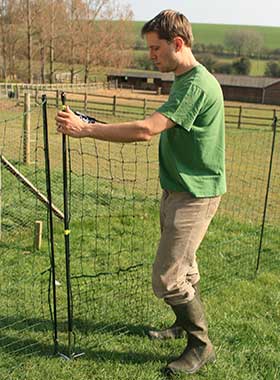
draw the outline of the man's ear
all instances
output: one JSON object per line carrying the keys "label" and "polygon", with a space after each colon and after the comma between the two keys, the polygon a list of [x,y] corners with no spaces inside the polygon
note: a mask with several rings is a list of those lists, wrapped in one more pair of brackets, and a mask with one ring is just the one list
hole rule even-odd
{"label": "man's ear", "polygon": [[184,44],[184,42],[182,38],[178,36],[174,38],[175,51],[178,52],[181,50]]}

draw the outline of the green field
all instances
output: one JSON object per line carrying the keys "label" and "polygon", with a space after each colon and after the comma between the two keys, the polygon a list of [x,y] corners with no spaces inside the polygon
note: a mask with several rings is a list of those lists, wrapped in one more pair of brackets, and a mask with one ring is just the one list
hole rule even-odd
{"label": "green field", "polygon": [[[168,360],[179,354],[185,345],[184,341],[151,342],[145,334],[149,326],[163,327],[172,322],[173,317],[168,307],[154,298],[151,288],[150,273],[159,235],[158,214],[160,191],[158,183],[157,138],[148,144],[112,144],[86,139],[82,141],[71,139],[70,221],[72,284],[74,315],[75,353],[86,353],[76,360],[66,361],[57,355],[53,356],[52,325],[49,310],[52,294],[49,290],[49,252],[46,209],[2,166],[2,226],[0,283],[0,378],[4,380],[41,380],[54,378],[58,380],[164,380],[161,370]],[[267,213],[266,225],[259,273],[256,277],[256,266],[272,139],[271,128],[262,125],[262,117],[271,117],[269,107],[260,107],[259,125],[242,125],[241,130],[231,125],[230,121],[237,109],[227,111],[226,154],[228,189],[219,211],[198,253],[202,276],[202,289],[209,318],[211,336],[217,351],[218,359],[215,365],[204,368],[200,374],[189,377],[182,376],[177,378],[197,380],[279,380],[279,331],[280,305],[279,290],[280,242],[279,213],[279,155],[275,155]],[[40,108],[34,108],[31,114],[32,126],[32,162],[30,166],[22,165],[22,109],[11,102],[1,102],[1,119],[11,120],[0,122],[0,150],[41,191],[45,193],[44,157]],[[59,351],[67,354],[67,322],[63,223],[56,218],[54,222],[56,263]],[[52,171],[53,203],[62,210],[61,136],[56,133],[54,122],[55,110],[51,107],[48,111]],[[40,251],[33,250],[33,229],[35,220],[44,220],[43,243]],[[255,121],[256,109],[245,111],[246,120]],[[280,140],[277,136],[275,152],[280,150]],[[107,120],[116,120],[112,116],[102,115]]]}
{"label": "green field", "polygon": [[[263,36],[265,49],[279,49],[280,31],[280,27],[249,26],[239,25],[207,24],[203,24],[193,23],[193,29],[195,42],[202,44],[209,45],[223,45],[226,33],[237,30],[250,30],[255,31],[259,33]],[[251,59],[251,63],[252,65],[250,75],[257,76],[263,76],[265,72],[266,66],[268,61],[259,59]],[[136,36],[140,36],[141,28],[143,26],[143,22],[139,21],[135,21],[134,23],[135,32]],[[221,57],[217,56],[216,59],[220,62],[232,63],[236,58],[231,58]],[[138,51],[136,50],[134,54],[136,56],[140,54],[144,54],[142,50]]]}
{"label": "green field", "polygon": [[[224,44],[225,34],[237,30],[250,30],[255,31],[259,33],[263,36],[265,48],[270,49],[279,49],[280,31],[280,27],[253,26],[239,25],[210,24],[192,23],[195,42],[202,43],[207,45],[212,44],[218,45],[219,44]],[[140,21],[135,21],[135,34],[140,35],[141,28],[145,22]]]}

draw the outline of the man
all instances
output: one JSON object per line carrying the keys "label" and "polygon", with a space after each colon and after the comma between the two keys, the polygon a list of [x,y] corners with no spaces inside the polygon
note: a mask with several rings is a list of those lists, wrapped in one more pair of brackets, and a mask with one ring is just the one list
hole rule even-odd
{"label": "man", "polygon": [[195,373],[205,364],[215,360],[214,348],[208,336],[207,323],[198,291],[199,274],[196,258],[196,252],[218,207],[221,195],[226,191],[224,159],[224,111],[222,91],[217,81],[194,57],[191,50],[193,39],[191,25],[185,16],[172,10],[165,10],[143,26],[142,34],[146,39],[151,59],[161,72],[174,72],[175,78],[168,100],[155,112],[144,120],[112,124],[86,124],[73,114],[69,108],[64,112],[59,112],[56,118],[58,131],[74,137],[91,137],[102,140],[120,142],[148,141],[157,134],[161,134],[159,148],[160,180],[163,191],[160,214],[161,230],[161,238],[153,267],[152,284],[155,295],[170,305],[176,317],[175,323],[164,331],[149,331],[150,338],[172,338],[181,337],[187,334],[188,339],[187,346],[180,357],[167,365],[166,371],[170,373],[182,372]]}

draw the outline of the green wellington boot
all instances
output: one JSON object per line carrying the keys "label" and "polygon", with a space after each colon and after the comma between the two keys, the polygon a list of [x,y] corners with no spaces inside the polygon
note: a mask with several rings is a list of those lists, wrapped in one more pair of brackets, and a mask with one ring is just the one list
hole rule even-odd
{"label": "green wellington boot", "polygon": [[[186,337],[186,331],[180,325],[178,321],[178,317],[176,319],[172,326],[162,330],[150,330],[148,331],[148,335],[150,339],[177,339]],[[199,283],[193,285],[195,292],[196,295],[199,295]]]}
{"label": "green wellington boot", "polygon": [[175,339],[182,338],[186,336],[184,329],[180,326],[178,324],[177,318],[173,325],[168,328],[161,330],[149,330],[148,333],[149,338],[154,339]]}
{"label": "green wellington boot", "polygon": [[178,323],[182,326],[187,333],[188,339],[188,343],[185,349],[179,358],[168,364],[165,370],[167,374],[174,374],[179,372],[183,372],[189,374],[193,374],[199,371],[201,367],[207,363],[214,362],[216,358],[215,352],[213,346],[208,337],[208,328],[201,300],[199,294],[197,293],[192,301],[182,305],[172,306],[173,310],[176,314]]}

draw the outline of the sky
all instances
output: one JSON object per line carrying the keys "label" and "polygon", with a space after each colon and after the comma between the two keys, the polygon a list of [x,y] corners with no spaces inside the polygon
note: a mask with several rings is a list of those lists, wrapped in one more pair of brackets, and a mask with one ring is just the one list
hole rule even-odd
{"label": "sky", "polygon": [[146,21],[152,18],[163,9],[173,9],[186,15],[189,20],[193,23],[231,24],[244,25],[255,25],[276,26],[280,27],[280,0],[210,0],[158,0],[127,0],[127,3],[131,5],[134,15],[134,20]]}

